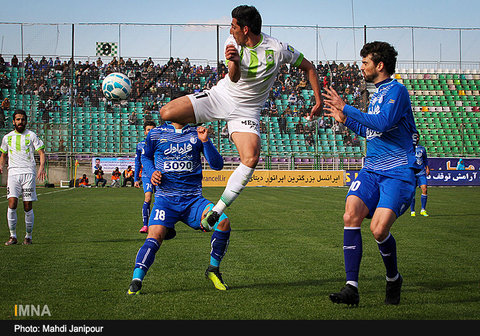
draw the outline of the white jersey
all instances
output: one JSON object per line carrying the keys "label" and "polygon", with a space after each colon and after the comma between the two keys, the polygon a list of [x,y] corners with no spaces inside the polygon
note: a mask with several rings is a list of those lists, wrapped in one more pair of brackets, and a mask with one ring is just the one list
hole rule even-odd
{"label": "white jersey", "polygon": [[44,148],[44,144],[35,133],[25,128],[25,131],[21,134],[14,130],[4,136],[2,142],[0,149],[1,152],[8,154],[8,176],[22,174],[36,174],[36,165],[34,156],[34,152]]}
{"label": "white jersey", "polygon": [[256,46],[251,48],[238,46],[231,34],[225,43],[225,46],[232,44],[237,48],[240,56],[240,69],[241,73],[239,81],[235,83],[231,81],[228,75],[218,82],[217,86],[226,90],[234,102],[246,108],[256,108],[261,109],[264,105],[266,100],[279,72],[281,66],[288,63],[294,66],[298,67],[304,58],[302,54],[289,45],[281,42],[274,38],[261,32],[261,40]]}

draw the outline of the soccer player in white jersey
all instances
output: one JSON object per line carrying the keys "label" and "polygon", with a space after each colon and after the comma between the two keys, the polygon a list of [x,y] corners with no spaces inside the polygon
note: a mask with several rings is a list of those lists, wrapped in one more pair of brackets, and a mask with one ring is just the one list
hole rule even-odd
{"label": "soccer player in white jersey", "polygon": [[[33,131],[26,129],[27,121],[27,116],[24,110],[15,110],[13,117],[13,122],[14,130],[4,136],[0,148],[0,173],[3,173],[7,155],[8,157],[8,171],[7,194],[8,203],[7,216],[7,220],[10,233],[10,238],[4,245],[12,245],[17,243],[16,227],[17,223],[17,211],[18,197],[22,196],[25,215],[26,235],[23,244],[28,245],[32,243],[32,233],[34,222],[33,201],[37,201],[36,188],[36,175],[39,180],[44,180],[46,175],[44,167],[45,161],[44,144]],[[36,165],[34,155],[35,150],[39,154],[40,162],[38,173],[36,171]]]}
{"label": "soccer player in white jersey", "polygon": [[225,43],[225,55],[229,74],[219,81],[217,85],[208,90],[178,98],[165,105],[160,111],[162,119],[183,124],[190,123],[199,123],[217,120],[223,120],[227,121],[229,133],[238,150],[241,162],[229,179],[226,187],[220,199],[202,222],[202,226],[206,229],[210,229],[217,221],[223,212],[238,196],[250,179],[258,162],[261,150],[259,131],[260,112],[269,94],[281,66],[285,64],[300,68],[305,72],[314,92],[315,104],[310,111],[310,117],[319,114],[322,108],[322,100],[320,86],[315,68],[302,54],[291,46],[261,32],[262,18],[255,7],[242,5],[233,9],[230,35]]}

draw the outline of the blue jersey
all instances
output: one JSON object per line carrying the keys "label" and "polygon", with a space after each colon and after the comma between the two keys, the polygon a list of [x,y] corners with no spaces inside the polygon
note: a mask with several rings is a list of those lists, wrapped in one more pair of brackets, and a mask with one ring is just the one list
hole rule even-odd
{"label": "blue jersey", "polygon": [[408,92],[406,88],[395,80],[388,79],[382,83],[378,83],[376,92],[372,95],[368,109],[368,113],[363,113],[357,109],[348,105],[344,107],[343,112],[347,117],[345,125],[367,140],[367,151],[365,159],[364,169],[383,175],[406,181],[413,180],[414,170],[420,169],[416,163],[415,151],[413,143],[413,134],[417,132]]}
{"label": "blue jersey", "polygon": [[170,122],[165,122],[164,124],[151,130],[146,137],[143,152],[141,157],[145,174],[150,178],[155,170],[162,172],[161,182],[156,188],[155,196],[194,196],[202,194],[202,168],[201,153],[203,153],[211,168],[215,170],[219,170],[223,168],[223,159],[210,140],[204,143],[199,140],[196,127],[188,125],[178,131]]}
{"label": "blue jersey", "polygon": [[419,176],[422,175],[426,175],[426,168],[428,165],[428,160],[427,153],[425,147],[417,145],[415,150],[416,152],[416,162],[420,168],[421,170],[415,175]]}
{"label": "blue jersey", "polygon": [[136,149],[135,162],[135,166],[134,181],[140,181],[140,173],[143,169],[141,158],[142,153],[145,146],[145,140],[142,140],[137,144]]}

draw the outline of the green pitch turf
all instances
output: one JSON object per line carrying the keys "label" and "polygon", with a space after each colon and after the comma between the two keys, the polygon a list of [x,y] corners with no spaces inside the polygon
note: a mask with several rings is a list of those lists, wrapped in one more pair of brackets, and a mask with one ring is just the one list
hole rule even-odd
{"label": "green pitch turf", "polygon": [[[0,268],[2,280],[0,288],[0,320],[15,320],[14,305],[48,305],[51,316],[35,317],[31,319],[70,320],[199,319],[286,320],[349,319],[478,320],[480,316],[480,206],[480,189],[469,187],[445,188],[430,188],[428,204],[429,218],[419,216],[412,218],[408,212],[398,219],[392,230],[397,242],[399,265],[404,281],[401,304],[397,306],[384,306],[385,271],[377,246],[369,230],[369,220],[364,221],[363,231],[364,251],[360,274],[360,304],[357,309],[331,303],[328,294],[344,286],[343,251],[343,211],[346,188],[252,188],[247,188],[228,211],[233,227],[228,252],[221,266],[224,279],[231,289],[225,292],[217,291],[203,275],[209,260],[210,234],[191,230],[182,223],[177,223],[177,238],[164,243],[157,254],[155,263],[146,276],[141,296],[126,296],[136,254],[146,237],[138,232],[141,224],[142,191],[134,188],[104,189],[38,189],[39,199],[34,205],[35,219],[33,246],[3,246],[8,237],[5,199],[0,200]],[[25,231],[23,208],[19,207],[17,233],[21,241]],[[216,201],[224,188],[206,188],[204,193],[207,198]],[[418,205],[421,191],[417,190]]]}

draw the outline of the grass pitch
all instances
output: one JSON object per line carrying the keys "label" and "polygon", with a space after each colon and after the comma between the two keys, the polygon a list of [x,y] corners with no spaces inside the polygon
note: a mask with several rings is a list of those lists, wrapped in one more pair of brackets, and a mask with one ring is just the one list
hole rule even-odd
{"label": "grass pitch", "polygon": [[[192,230],[182,223],[177,223],[177,238],[164,243],[157,254],[155,262],[145,279],[141,295],[132,297],[126,295],[137,251],[146,237],[140,233],[143,192],[135,188],[103,189],[38,189],[39,201],[34,203],[35,219],[33,246],[3,246],[9,235],[6,220],[6,199],[0,201],[0,269],[3,281],[0,287],[0,320],[15,320],[14,305],[47,305],[52,315],[30,319],[77,320],[168,320],[172,319],[265,320],[341,320],[402,319],[425,320],[478,320],[480,316],[480,280],[479,275],[480,247],[480,189],[471,187],[429,188],[428,210],[431,217],[411,217],[408,212],[398,219],[392,230],[397,242],[400,271],[404,278],[401,304],[397,306],[384,306],[385,271],[377,246],[369,230],[369,220],[365,221],[362,229],[364,249],[360,273],[360,304],[357,309],[331,303],[328,294],[344,286],[343,251],[343,211],[346,188],[250,188],[246,189],[227,212],[232,222],[232,231],[229,248],[221,266],[224,279],[231,289],[225,292],[217,291],[203,275],[209,261],[210,234]],[[22,241],[25,230],[23,210],[20,206],[18,213],[17,234]],[[218,199],[224,188],[205,188],[204,195],[214,202]],[[417,190],[418,206],[421,191]]]}

